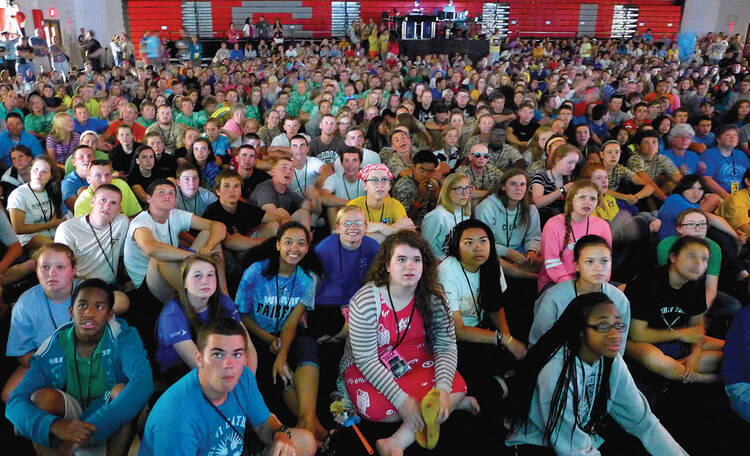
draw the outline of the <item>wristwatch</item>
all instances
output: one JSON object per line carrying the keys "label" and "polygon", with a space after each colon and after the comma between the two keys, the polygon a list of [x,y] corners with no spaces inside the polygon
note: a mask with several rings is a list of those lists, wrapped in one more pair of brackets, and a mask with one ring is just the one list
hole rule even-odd
{"label": "wristwatch", "polygon": [[496,331],[497,339],[497,345],[500,347],[503,339],[503,333],[500,331]]}
{"label": "wristwatch", "polygon": [[566,192],[564,186],[559,188],[560,191],[562,196],[565,196],[566,194]]}
{"label": "wristwatch", "polygon": [[287,426],[282,424],[282,425],[278,430],[274,432],[274,436],[277,433],[283,433],[289,437],[291,440],[292,436],[290,429]]}

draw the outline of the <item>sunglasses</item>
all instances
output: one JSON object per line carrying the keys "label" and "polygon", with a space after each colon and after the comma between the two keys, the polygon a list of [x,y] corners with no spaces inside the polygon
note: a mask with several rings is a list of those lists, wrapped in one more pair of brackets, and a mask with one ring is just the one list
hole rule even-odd
{"label": "sunglasses", "polygon": [[473,155],[477,158],[489,158],[490,156],[490,154],[488,153],[481,153],[477,152]]}

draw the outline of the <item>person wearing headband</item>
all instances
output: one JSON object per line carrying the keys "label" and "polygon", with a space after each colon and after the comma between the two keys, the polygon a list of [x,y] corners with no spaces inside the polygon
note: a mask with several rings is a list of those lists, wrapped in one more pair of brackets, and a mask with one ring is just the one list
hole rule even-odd
{"label": "person wearing headband", "polygon": [[380,242],[391,234],[403,229],[416,229],[413,221],[407,217],[405,209],[399,201],[389,196],[389,192],[393,175],[385,164],[370,164],[360,170],[358,176],[364,183],[366,194],[349,202],[349,205],[359,206],[364,212],[368,221],[367,234]]}

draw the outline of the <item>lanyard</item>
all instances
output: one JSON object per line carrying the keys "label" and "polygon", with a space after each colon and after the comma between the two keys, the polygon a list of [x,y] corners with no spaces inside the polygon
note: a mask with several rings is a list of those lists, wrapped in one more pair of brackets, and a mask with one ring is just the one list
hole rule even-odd
{"label": "lanyard", "polygon": [[[579,296],[577,288],[577,280],[573,280],[573,285],[575,297],[577,297]],[[604,284],[600,285],[600,291],[603,292],[603,285]]]}
{"label": "lanyard", "polygon": [[[338,249],[339,255],[339,266],[342,276],[343,281],[345,272],[343,266],[343,252],[342,243],[339,235]],[[355,262],[355,265],[358,265],[361,257],[362,243],[360,244]],[[342,294],[342,306],[346,305],[344,298],[346,297]]]}
{"label": "lanyard", "polygon": [[[380,215],[379,222],[382,222],[383,218],[385,203],[385,201],[384,200]],[[367,212],[368,220],[369,221],[371,221],[370,211],[366,201],[365,199],[365,207]]]}
{"label": "lanyard", "polygon": [[[109,258],[94,228],[89,219],[89,215],[86,215],[86,221],[89,226],[104,257],[110,269],[116,277],[116,272],[111,260]],[[110,246],[110,251],[112,254],[114,260],[114,243],[112,227],[111,222],[109,224]],[[170,244],[171,242],[171,231],[170,233]]]}
{"label": "lanyard", "polygon": [[44,295],[47,306],[48,313],[51,320],[56,331],[58,329],[58,325],[57,325],[52,312],[50,303],[46,293],[45,294],[43,290],[43,295]]}
{"label": "lanyard", "polygon": [[305,194],[305,190],[307,181],[307,171],[308,161],[306,158],[304,169],[304,187],[300,185],[300,182],[297,175],[297,171],[295,167],[294,174],[295,180],[297,184],[300,189],[300,193],[303,195]]}
{"label": "lanyard", "polygon": [[[279,284],[278,273],[275,275],[276,291],[277,303],[278,309],[278,313],[276,317],[276,322],[275,326],[276,330],[275,332],[278,333],[281,320],[281,316],[282,310]],[[297,270],[296,267],[294,272],[291,286],[289,290],[289,297],[287,303],[287,307],[289,307],[291,302],[293,292],[295,283],[296,283]]]}
{"label": "lanyard", "polygon": [[[732,178],[734,179],[736,175],[735,162],[734,155],[734,151],[733,149],[730,153],[731,160],[732,166]],[[724,160],[728,165],[729,161],[726,157],[722,155],[723,160]]]}
{"label": "lanyard", "polygon": [[477,319],[481,322],[483,318],[483,314],[482,310],[478,304],[477,300],[474,293],[469,279],[465,269],[459,259],[459,263],[471,294],[472,299],[475,310],[476,311]]}
{"label": "lanyard", "polygon": [[[481,179],[481,183],[479,187],[480,190],[485,190],[484,185],[484,180],[486,173],[486,168],[482,173]],[[471,176],[472,183],[475,183],[475,175],[471,166],[471,164],[468,168],[469,172],[470,172],[472,177]]]}
{"label": "lanyard", "polygon": [[[456,226],[458,223],[456,216],[454,211],[452,214],[454,222],[454,226]],[[463,207],[462,205],[462,209],[460,217],[460,222],[463,222],[464,220]]]}
{"label": "lanyard", "polygon": [[78,391],[80,395],[81,400],[81,404],[84,410],[88,407],[91,396],[91,379],[93,376],[93,358],[94,352],[89,357],[89,371],[87,391],[85,397],[81,386],[80,378],[79,363],[77,349],[77,339],[74,334],[73,338],[74,346],[74,362],[76,373],[78,387]]}
{"label": "lanyard", "polygon": [[[519,211],[520,213],[520,208],[521,207],[517,206],[515,215],[513,220],[513,224],[509,226],[509,219],[507,207],[505,212],[506,230],[508,234],[506,241],[506,247],[510,248],[512,234],[516,225]],[[587,231],[588,233],[588,228]]]}
{"label": "lanyard", "polygon": [[[349,193],[346,180],[343,174],[342,175],[342,180],[347,197],[348,200],[352,200],[352,199]],[[355,184],[357,192],[355,198],[361,196],[359,195],[360,191],[359,180]]]}
{"label": "lanyard", "polygon": [[29,184],[29,190],[30,188],[32,194],[37,202],[41,211],[42,211],[44,217],[44,221],[45,223],[49,221],[54,211],[53,212],[52,204],[51,200],[48,194],[48,202],[50,206],[50,216],[48,219],[47,213],[44,208],[41,202],[34,191]]}
{"label": "lanyard", "polygon": [[399,320],[395,308],[394,302],[391,295],[389,285],[387,285],[387,291],[394,317],[397,334],[397,339],[396,343],[391,350],[394,350],[404,341],[411,324],[416,306],[415,302],[415,297],[412,297],[410,304],[412,308],[409,320],[402,336],[400,332],[399,324]]}
{"label": "lanyard", "polygon": [[[586,234],[584,235],[588,235],[589,233],[589,231],[590,217],[587,217]],[[573,243],[575,244],[577,241],[574,231],[571,226],[571,235],[573,238]]]}
{"label": "lanyard", "polygon": [[[214,410],[230,427],[237,435],[240,439],[244,440],[244,434],[239,431],[218,408],[216,405],[215,405],[208,399],[203,391],[201,391],[203,396],[206,401]],[[245,416],[247,418],[247,414],[242,406],[236,396],[236,393],[233,389],[232,393],[235,398],[235,400]]]}

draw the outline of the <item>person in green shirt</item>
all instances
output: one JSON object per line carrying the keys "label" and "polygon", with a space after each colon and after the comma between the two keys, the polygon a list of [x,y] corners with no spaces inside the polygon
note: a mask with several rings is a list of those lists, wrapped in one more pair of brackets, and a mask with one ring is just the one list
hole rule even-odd
{"label": "person in green shirt", "polygon": [[692,236],[704,239],[709,243],[710,255],[705,277],[706,302],[709,315],[718,316],[726,316],[733,315],[741,309],[741,304],[737,299],[725,293],[718,291],[719,277],[722,260],[722,251],[718,244],[711,239],[706,237],[708,226],[708,220],[705,212],[698,208],[689,208],[680,213],[676,221],[676,234],[665,238],[657,245],[657,263],[661,266],[667,264],[670,249],[679,238],[685,236]]}
{"label": "person in green shirt", "polygon": [[140,107],[141,116],[134,121],[145,128],[149,127],[156,122],[156,106],[152,102],[148,101],[144,101]]}
{"label": "person in green shirt", "polygon": [[206,112],[202,111],[196,112],[193,111],[194,107],[192,100],[189,98],[183,98],[180,104],[180,113],[175,118],[175,122],[184,124],[184,125],[202,130],[207,120]]}
{"label": "person in green shirt", "polygon": [[86,178],[90,186],[80,194],[75,203],[74,212],[75,217],[91,213],[92,209],[92,199],[95,192],[98,187],[104,184],[111,184],[117,187],[121,192],[122,196],[120,212],[132,219],[142,210],[137,198],[126,182],[120,179],[113,179],[111,165],[108,160],[95,160],[91,162]]}
{"label": "person in green shirt", "polygon": [[52,128],[52,123],[53,113],[48,112],[44,101],[39,95],[31,95],[29,98],[29,102],[31,113],[24,118],[24,129],[38,139],[44,140]]}
{"label": "person in green shirt", "polygon": [[303,104],[310,98],[307,81],[302,80],[297,82],[295,91],[291,95],[288,103],[286,107],[286,111],[288,116],[297,117]]}

